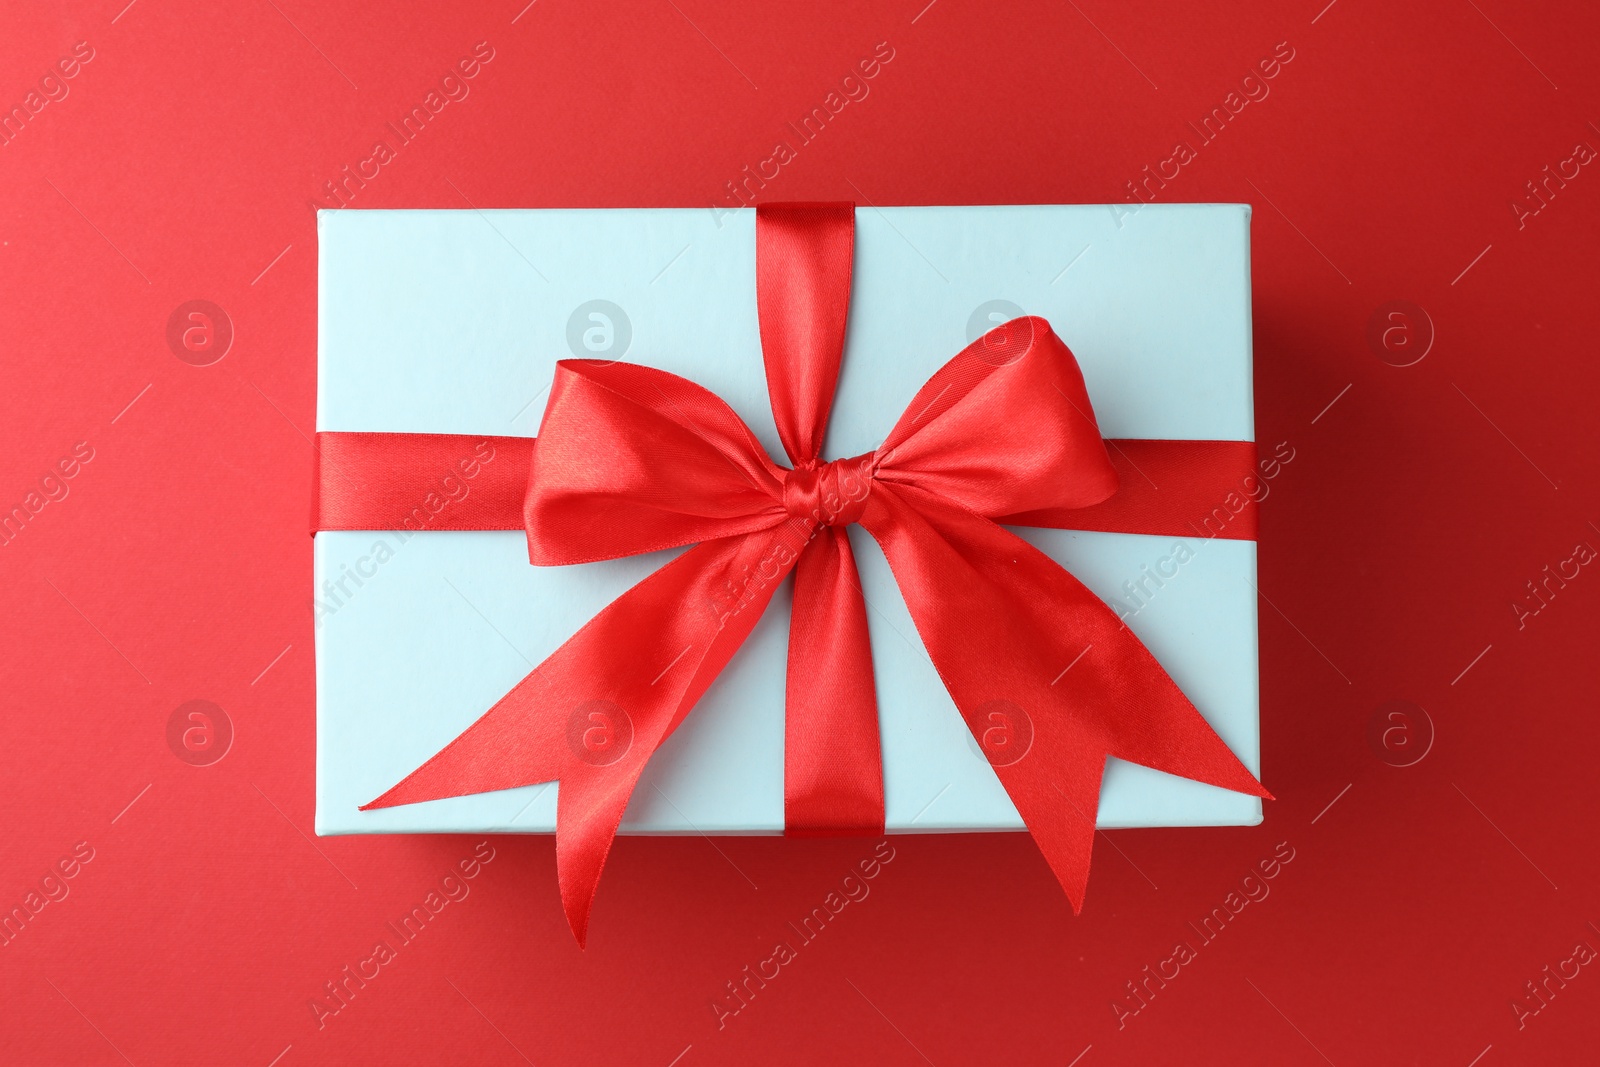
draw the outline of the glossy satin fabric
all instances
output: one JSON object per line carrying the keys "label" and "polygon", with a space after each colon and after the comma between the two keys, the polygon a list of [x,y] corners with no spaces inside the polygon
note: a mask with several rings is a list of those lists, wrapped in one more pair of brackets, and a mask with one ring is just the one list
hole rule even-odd
{"label": "glossy satin fabric", "polygon": [[[525,530],[524,509],[534,437],[322,431],[318,432],[311,530]],[[1168,536],[1256,540],[1258,508],[1249,488],[1258,481],[1256,444],[1241,441],[1106,439],[1106,446],[1121,483],[1116,495],[1087,508],[1038,510],[998,519],[1003,524]],[[496,455],[496,477],[481,482],[460,476],[459,466],[485,447]],[[470,507],[453,506],[464,492],[473,499]]]}
{"label": "glossy satin fabric", "polygon": [[[930,659],[1073,904],[1080,910],[1089,868],[1101,777],[1108,755],[1252,795],[1268,796],[1113,611],[1053,561],[995,521],[1097,528],[1097,508],[1148,527],[1160,496],[1135,490],[1131,507],[1117,512],[1119,465],[1176,478],[1191,470],[1205,488],[1171,493],[1181,514],[1253,470],[1253,446],[1213,442],[1129,442],[1143,459],[1102,442],[1076,360],[1042,318],[1015,319],[964,349],[928,380],[877,451],[827,463],[819,455],[838,372],[848,308],[854,213],[850,205],[774,205],[758,209],[757,285],[763,352],[775,418],[792,470],[772,461],[740,418],[716,396],[675,374],[629,364],[570,359],[559,364],[531,459],[523,515],[533,564],[564,565],[695,545],[605,608],[450,744],[366,808],[383,807],[559,780],[556,858],[565,912],[581,944],[601,869],[644,764],[734,656],[784,578],[796,574],[787,692],[785,796],[788,827],[798,833],[879,832],[883,826],[882,774],[866,612],[845,526],[859,522],[883,549]],[[598,756],[582,739],[597,708],[609,728],[625,722],[632,741]],[[370,441],[345,450],[345,472],[383,481],[383,444]],[[323,456],[324,523],[335,495]],[[994,737],[999,722],[1010,746],[996,759]],[[390,489],[378,516],[404,504]],[[361,519],[358,503],[342,519]]]}
{"label": "glossy satin fabric", "polygon": [[793,468],[784,483],[786,513],[803,523],[810,538],[796,562],[786,682],[785,759],[785,828],[788,835],[880,834],[884,828],[884,804],[876,694],[864,599],[845,527],[858,519],[871,480],[870,456],[822,465],[820,455],[843,354],[853,259],[854,211],[849,203],[777,206],[758,211],[757,246],[758,319],[770,402],[780,439]]}

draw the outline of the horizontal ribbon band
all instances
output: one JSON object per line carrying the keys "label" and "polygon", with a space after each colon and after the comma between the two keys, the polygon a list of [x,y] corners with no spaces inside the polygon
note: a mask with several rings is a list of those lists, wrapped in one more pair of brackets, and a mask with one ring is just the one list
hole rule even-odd
{"label": "horizontal ribbon band", "polygon": [[402,433],[318,432],[316,436],[312,530],[520,530],[534,438],[522,437]]}
{"label": "horizontal ribbon band", "polygon": [[[523,530],[523,511],[535,438],[411,433],[361,433],[326,431],[317,433],[316,488],[312,530]],[[1104,503],[1087,508],[1038,510],[1000,518],[1001,524],[1151,535],[1256,540],[1258,507],[1251,490],[1259,475],[1254,442],[1129,439],[1107,439],[1106,444],[1122,488]],[[495,458],[488,464],[480,460],[485,449]]]}

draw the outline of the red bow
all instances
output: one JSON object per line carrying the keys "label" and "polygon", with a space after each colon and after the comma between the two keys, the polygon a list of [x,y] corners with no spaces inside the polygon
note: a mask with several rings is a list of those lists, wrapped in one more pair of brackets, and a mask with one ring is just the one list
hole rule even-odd
{"label": "red bow", "polygon": [[[1113,611],[1054,561],[997,523],[1164,531],[1196,513],[1182,508],[1233,476],[1243,445],[1225,442],[1128,442],[1172,478],[1205,488],[1151,502],[1150,494],[1122,492],[1073,355],[1041,318],[1014,319],[961,351],[928,380],[878,450],[852,459],[820,462],[821,446],[842,358],[853,247],[853,206],[771,205],[757,211],[757,287],[762,344],[773,413],[793,470],[774,464],[739,417],[713,394],[685,379],[648,367],[588,360],[561,361],[533,453],[523,515],[534,565],[566,565],[694,545],[605,608],[455,740],[363,810],[558,780],[557,861],[564,909],[581,944],[599,877],[626,805],[646,762],[728,664],[786,576],[795,572],[786,700],[785,808],[788,833],[882,832],[884,816],[877,711],[865,605],[845,526],[859,522],[882,547],[929,657],[975,738],[999,720],[1029,728],[994,769],[1077,911],[1087,882],[1102,773],[1108,755],[1236,791],[1269,797]],[[605,728],[631,730],[631,744],[608,746]]]}

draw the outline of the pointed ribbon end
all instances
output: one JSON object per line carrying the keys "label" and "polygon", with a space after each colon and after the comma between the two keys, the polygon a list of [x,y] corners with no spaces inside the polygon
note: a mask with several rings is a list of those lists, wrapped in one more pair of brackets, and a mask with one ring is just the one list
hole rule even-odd
{"label": "pointed ribbon end", "polygon": [[358,810],[363,811],[399,806],[408,802],[402,795],[402,789],[407,782],[403,781],[373,800],[359,806]]}
{"label": "pointed ribbon end", "polygon": [[586,949],[588,928],[601,870],[610,847],[610,841],[603,843],[597,863],[593,856],[573,847],[569,837],[564,837],[559,818],[556,837],[557,867],[563,911],[575,940],[580,950]]}
{"label": "pointed ribbon end", "polygon": [[589,920],[589,909],[585,906],[574,907],[569,905],[564,900],[564,908],[569,925],[580,951],[586,950],[587,933]]}
{"label": "pointed ribbon end", "polygon": [[1205,777],[1195,776],[1200,780],[1232,791],[1266,800],[1276,799],[1246,767],[1230,752],[1232,766],[1223,773]]}

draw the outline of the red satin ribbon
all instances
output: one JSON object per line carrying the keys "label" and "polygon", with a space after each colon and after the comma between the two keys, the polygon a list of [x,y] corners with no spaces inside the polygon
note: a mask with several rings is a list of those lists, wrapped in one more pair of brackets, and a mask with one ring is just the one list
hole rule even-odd
{"label": "red satin ribbon", "polygon": [[[523,511],[535,438],[411,433],[318,432],[312,530],[525,530]],[[1257,540],[1257,507],[1250,493],[1250,482],[1258,478],[1254,442],[1187,440],[1106,439],[1106,444],[1121,485],[1115,496],[1088,508],[1039,510],[996,519],[1002,524],[1168,536]],[[494,455],[492,479],[463,473],[485,449]]]}
{"label": "red satin ribbon", "polygon": [[[599,613],[462,734],[364,810],[559,780],[556,857],[564,910],[581,945],[604,861],[640,772],[741,646],[782,580],[796,573],[787,692],[785,791],[789,833],[881,832],[883,799],[875,698],[865,608],[845,526],[859,522],[883,549],[929,657],[976,739],[1004,720],[1018,746],[990,762],[1078,912],[1087,882],[1104,759],[1109,755],[1239,792],[1269,797],[1116,614],[1065,570],[997,522],[1187,535],[1254,536],[1254,515],[1243,480],[1255,470],[1251,443],[1102,441],[1076,360],[1042,318],[1014,319],[963,350],[930,378],[877,451],[824,464],[819,455],[839,369],[849,297],[854,212],[852,205],[765,205],[757,213],[757,288],[763,351],[774,417],[793,470],[774,464],[739,417],[713,394],[682,378],[643,366],[584,360],[559,362],[538,439],[321,434],[319,529],[391,528],[448,477],[466,480],[464,462],[485,441],[498,456],[474,476],[487,479],[428,513],[427,528],[511,528],[512,461],[531,451],[522,515],[533,564],[564,565],[694,545]],[[620,728],[632,736],[624,751],[607,743]]]}

